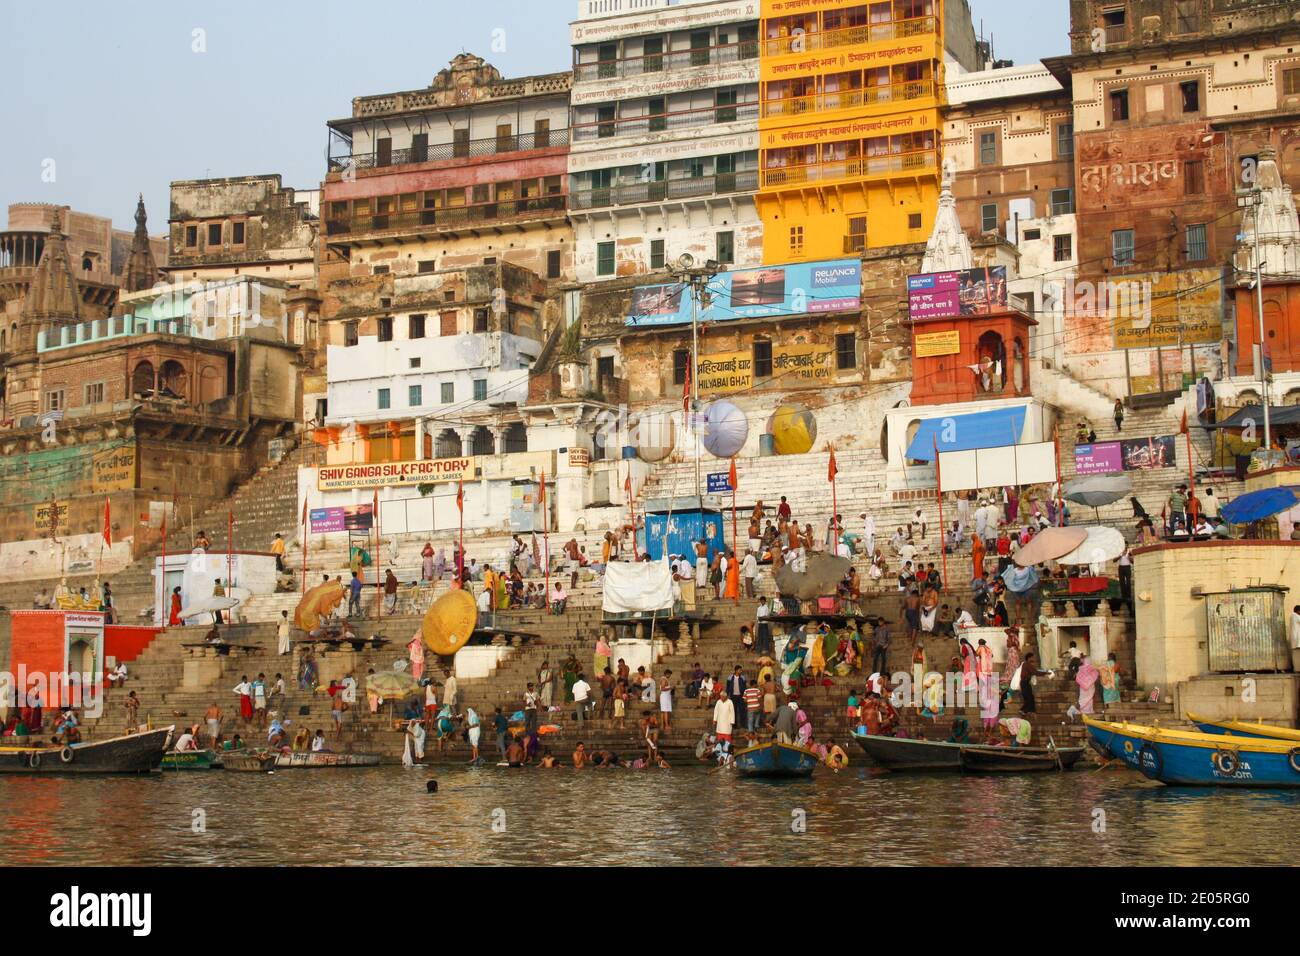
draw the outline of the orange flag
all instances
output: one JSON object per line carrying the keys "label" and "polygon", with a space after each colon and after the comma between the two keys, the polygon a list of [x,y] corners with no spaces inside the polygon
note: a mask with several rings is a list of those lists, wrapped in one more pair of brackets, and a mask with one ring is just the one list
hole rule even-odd
{"label": "orange flag", "polygon": [[692,385],[692,372],[693,358],[688,351],[688,358],[685,373],[683,399],[683,414],[689,416],[691,399]]}
{"label": "orange flag", "polygon": [[112,539],[111,518],[111,510],[110,501],[106,495],[104,510],[103,529],[102,534],[106,546],[111,548],[113,543]]}
{"label": "orange flag", "polygon": [[1188,418],[1186,409],[1184,409],[1181,420],[1179,432],[1180,434],[1184,434],[1188,433]]}
{"label": "orange flag", "polygon": [[302,512],[301,522],[304,527],[308,524],[308,499],[304,497]]}
{"label": "orange flag", "polygon": [[730,462],[729,475],[729,484],[733,493],[738,491],[738,478],[735,458],[733,457]]}
{"label": "orange flag", "polygon": [[456,505],[463,515],[463,475],[458,482],[458,488],[456,498]]}
{"label": "orange flag", "polygon": [[545,505],[546,499],[546,478],[544,470],[540,475],[539,490],[539,502],[541,505]]}
{"label": "orange flag", "polygon": [[837,467],[833,446],[830,450],[828,466],[828,482],[834,482],[837,475]]}

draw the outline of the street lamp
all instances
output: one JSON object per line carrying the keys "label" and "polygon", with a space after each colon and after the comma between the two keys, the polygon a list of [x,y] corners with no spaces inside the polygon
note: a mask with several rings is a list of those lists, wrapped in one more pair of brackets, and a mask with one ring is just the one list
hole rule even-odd
{"label": "street lamp", "polygon": [[698,317],[704,289],[720,270],[720,263],[711,259],[706,261],[703,266],[697,267],[693,256],[689,253],[683,253],[677,259],[671,275],[691,290],[692,347],[691,352],[691,426],[695,439],[695,493],[697,507],[701,504],[700,439],[697,419],[699,407]]}

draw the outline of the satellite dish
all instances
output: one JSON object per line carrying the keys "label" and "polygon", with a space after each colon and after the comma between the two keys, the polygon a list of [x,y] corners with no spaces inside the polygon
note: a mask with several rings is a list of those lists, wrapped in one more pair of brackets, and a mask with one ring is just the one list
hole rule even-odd
{"label": "satellite dish", "polygon": [[682,253],[676,261],[677,268],[684,271],[689,270],[694,267],[694,257],[689,253]]}

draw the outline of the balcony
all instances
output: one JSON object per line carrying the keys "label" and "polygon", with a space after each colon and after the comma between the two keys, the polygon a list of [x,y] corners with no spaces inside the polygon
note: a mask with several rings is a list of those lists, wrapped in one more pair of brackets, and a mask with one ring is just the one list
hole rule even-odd
{"label": "balcony", "polygon": [[355,170],[384,168],[414,164],[455,160],[566,146],[569,142],[570,131],[566,128],[528,133],[464,141],[365,153],[354,153],[328,157],[330,172],[341,172],[350,168]]}
{"label": "balcony", "polygon": [[761,188],[774,189],[847,180],[856,180],[900,174],[911,174],[938,170],[937,150],[921,150],[912,152],[866,157],[856,157],[804,165],[768,168],[763,171]]}
{"label": "balcony", "polygon": [[703,66],[722,65],[757,59],[760,45],[756,39],[732,44],[657,53],[643,56],[574,64],[574,81],[579,82],[632,77],[685,70]]}
{"label": "balcony", "polygon": [[935,96],[935,85],[932,80],[921,80],[850,90],[766,100],[761,104],[763,118],[800,116],[806,113],[868,108],[881,105],[903,103]]}
{"label": "balcony", "polygon": [[833,30],[803,33],[763,40],[765,55],[771,57],[851,46],[937,34],[937,17],[926,16],[895,21],[863,25]]}
{"label": "balcony", "polygon": [[585,123],[575,123],[572,128],[573,139],[575,143],[625,136],[643,136],[650,133],[669,132],[678,130],[731,122],[754,122],[759,116],[759,106],[758,102],[743,103],[711,106],[673,112],[601,120]]}
{"label": "balcony", "polygon": [[325,220],[327,236],[356,236],[368,233],[392,231],[433,232],[490,226],[503,221],[564,216],[565,196],[561,195],[546,196],[423,210],[389,213],[355,214],[349,217],[330,217]]}
{"label": "balcony", "polygon": [[614,206],[671,201],[739,192],[753,192],[758,186],[758,171],[743,172],[635,183],[602,188],[571,191],[569,198],[569,209],[574,210],[593,209]]}

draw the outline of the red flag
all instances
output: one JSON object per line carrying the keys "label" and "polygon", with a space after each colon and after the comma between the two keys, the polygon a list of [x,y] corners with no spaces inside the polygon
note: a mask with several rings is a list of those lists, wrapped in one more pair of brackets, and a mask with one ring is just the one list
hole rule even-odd
{"label": "red flag", "polygon": [[463,491],[463,475],[458,482],[458,488],[456,496],[456,505],[463,515],[463,504],[464,500]]}
{"label": "red flag", "polygon": [[379,507],[377,489],[373,492],[372,509],[372,523],[377,529],[378,527]]}
{"label": "red flag", "polygon": [[738,479],[735,458],[732,457],[729,470],[729,484],[733,493],[738,491]]}
{"label": "red flag", "polygon": [[539,487],[539,504],[544,506],[546,501],[546,480],[545,471],[541,472]]}
{"label": "red flag", "polygon": [[304,497],[302,512],[301,523],[305,528],[308,521],[308,501],[307,497]]}
{"label": "red flag", "polygon": [[689,417],[692,387],[692,372],[693,358],[688,351],[688,358],[685,370],[683,401],[683,414]]}
{"label": "red flag", "polygon": [[107,547],[111,548],[113,543],[112,539],[111,516],[111,510],[110,501],[106,495],[104,510],[103,529],[102,533],[104,541]]}
{"label": "red flag", "polygon": [[833,446],[830,450],[828,466],[828,482],[834,482],[837,475],[837,466]]}
{"label": "red flag", "polygon": [[1188,434],[1188,423],[1187,410],[1184,409],[1181,420],[1179,432],[1181,434]]}
{"label": "red flag", "polygon": [[624,489],[627,494],[632,495],[632,487],[630,471],[629,469],[629,473],[625,479],[624,485]]}

